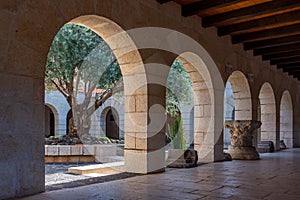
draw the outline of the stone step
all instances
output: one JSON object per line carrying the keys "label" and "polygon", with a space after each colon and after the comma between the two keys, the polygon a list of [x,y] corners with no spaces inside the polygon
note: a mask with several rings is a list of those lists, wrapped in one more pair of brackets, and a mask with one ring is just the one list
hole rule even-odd
{"label": "stone step", "polygon": [[68,168],[68,173],[79,175],[95,173],[104,174],[116,174],[116,173],[124,171],[124,161],[120,161],[122,162],[116,162],[101,164],[85,165],[87,166],[72,167]]}

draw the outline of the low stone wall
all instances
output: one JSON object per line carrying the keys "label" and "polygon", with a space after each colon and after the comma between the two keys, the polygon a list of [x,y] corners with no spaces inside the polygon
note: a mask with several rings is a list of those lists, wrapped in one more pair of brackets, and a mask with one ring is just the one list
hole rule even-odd
{"label": "low stone wall", "polygon": [[85,162],[102,162],[108,157],[113,156],[117,156],[120,154],[120,150],[122,147],[122,145],[116,144],[102,144],[100,145],[45,145],[45,162],[78,162],[76,161]]}

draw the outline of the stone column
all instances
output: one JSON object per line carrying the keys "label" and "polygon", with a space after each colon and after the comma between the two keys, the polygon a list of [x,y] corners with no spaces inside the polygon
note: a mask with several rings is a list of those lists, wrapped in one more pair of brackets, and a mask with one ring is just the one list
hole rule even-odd
{"label": "stone column", "polygon": [[228,154],[229,152],[233,159],[240,160],[255,160],[259,159],[259,155],[252,143],[254,131],[260,127],[262,122],[258,121],[248,120],[233,120],[231,121],[225,121],[225,127],[229,129],[231,134],[231,144],[228,149]]}

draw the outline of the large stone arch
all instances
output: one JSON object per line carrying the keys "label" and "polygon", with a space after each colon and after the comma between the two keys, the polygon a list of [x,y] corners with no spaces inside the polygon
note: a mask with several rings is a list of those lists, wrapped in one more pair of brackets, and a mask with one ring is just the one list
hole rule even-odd
{"label": "large stone arch", "polygon": [[[59,115],[58,111],[55,106],[48,103],[45,103],[45,107],[48,107],[52,112],[54,116],[53,115],[54,119],[54,136],[59,135],[59,128],[60,124]],[[50,117],[49,119],[46,115],[48,114],[45,109],[45,130],[46,130],[51,127],[47,127],[47,122],[50,122]]]}
{"label": "large stone arch", "polygon": [[210,160],[213,155],[211,155],[211,148],[214,146],[213,141],[211,136],[215,134],[212,130],[212,126],[214,118],[213,115],[213,107],[214,107],[212,99],[213,97],[213,90],[210,77],[207,70],[202,69],[206,67],[201,58],[197,55],[190,52],[186,52],[179,55],[178,60],[182,63],[189,75],[192,85],[194,93],[194,112],[193,121],[194,143],[194,147],[198,152],[199,159],[202,161]]}
{"label": "large stone arch", "polygon": [[[118,24],[107,18],[94,15],[84,15],[86,16],[81,16],[74,19],[69,22],[75,24],[87,27],[99,35],[108,45],[112,50],[119,64],[123,78],[125,103],[124,108],[124,117],[125,151],[125,170],[129,172],[146,173],[162,168],[160,167],[152,167],[152,168],[148,166],[147,153],[143,150],[147,150],[147,145],[137,149],[139,139],[136,139],[138,135],[147,135],[148,111],[147,104],[143,105],[147,108],[139,111],[136,101],[147,102],[147,82],[143,62],[138,50],[130,37]],[[162,166],[163,159],[155,164]],[[138,164],[134,160],[142,160]],[[131,101],[135,98],[135,102]]]}
{"label": "large stone arch", "polygon": [[278,139],[276,135],[276,107],[275,96],[273,90],[273,89],[270,83],[266,82],[262,86],[260,90],[259,97],[259,107],[260,107],[259,111],[260,115],[259,117],[262,123],[260,130],[258,139],[262,141],[272,141],[277,150],[279,147],[279,143]]}
{"label": "large stone arch", "polygon": [[240,71],[234,71],[229,77],[227,81],[230,83],[233,91],[234,98],[234,102],[235,110],[234,115],[235,120],[251,120],[252,118],[252,105],[250,88],[246,76]]}
{"label": "large stone arch", "polygon": [[[249,87],[248,81],[245,75],[240,71],[234,71],[229,77],[226,83],[225,94],[224,94],[224,109],[225,120],[229,119],[230,120],[251,120],[252,118],[252,106],[250,86]],[[227,148],[230,143],[231,139],[231,134],[230,136],[229,130],[224,128],[224,148]],[[226,99],[225,98],[230,98],[228,97],[227,96],[229,92],[233,97],[233,99]],[[229,104],[230,103],[225,101],[229,101],[233,105],[229,105],[231,106],[225,105],[225,103]]]}
{"label": "large stone arch", "polygon": [[[223,122],[223,103],[224,85],[223,80],[217,66],[212,58],[202,45],[187,35],[181,33],[170,29],[154,27],[132,29],[127,31],[136,44],[137,48],[141,50],[146,49],[150,49],[163,50],[159,52],[168,52],[181,57],[188,63],[190,63],[196,70],[194,75],[198,76],[201,75],[206,85],[208,91],[203,97],[199,96],[194,98],[199,98],[199,101],[210,101],[208,105],[212,105],[206,107],[208,115],[201,118],[196,119],[194,125],[199,128],[195,134],[197,145],[195,141],[195,148],[199,151],[200,157],[200,161],[211,162],[218,160],[223,160],[223,148],[221,136],[222,136]],[[166,61],[167,58],[163,58],[152,54],[149,60],[153,63],[147,63],[147,78],[148,84],[159,84],[165,86],[166,80],[171,63],[167,63],[169,66],[162,66],[158,64],[163,60]],[[160,105],[164,105],[165,99],[165,92],[161,92],[160,94],[154,94],[152,98],[148,96],[148,99],[155,99],[159,96]],[[162,110],[157,111],[155,107],[153,110],[152,116],[159,116],[163,114]],[[161,72],[154,71],[154,69],[161,70]],[[143,55],[149,57],[149,54]],[[155,102],[151,100],[150,104]],[[203,110],[199,110],[200,114]],[[152,66],[154,62],[156,65]],[[175,59],[174,57],[171,62]]]}
{"label": "large stone arch", "polygon": [[289,92],[290,91],[285,90],[282,95],[280,105],[280,140],[284,140],[285,143],[287,148],[292,148],[293,146],[293,106],[291,96]]}

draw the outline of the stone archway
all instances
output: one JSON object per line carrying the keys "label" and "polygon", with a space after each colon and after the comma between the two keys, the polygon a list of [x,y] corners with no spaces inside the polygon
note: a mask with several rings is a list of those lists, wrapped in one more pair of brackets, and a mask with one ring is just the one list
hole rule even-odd
{"label": "stone archway", "polygon": [[271,84],[266,82],[262,86],[260,90],[259,97],[259,107],[260,119],[262,123],[259,134],[259,140],[264,141],[272,141],[277,151],[279,148],[279,142],[276,136],[276,106],[274,93]]}
{"label": "stone archway", "polygon": [[247,78],[245,76],[242,72],[239,71],[235,71],[229,76],[228,81],[230,83],[233,93],[235,110],[234,115],[235,120],[251,120],[252,118],[252,109],[251,94],[250,89]]}
{"label": "stone archway", "polygon": [[114,108],[110,107],[107,112],[106,115],[106,122],[105,129],[106,127],[105,133],[106,131],[106,137],[114,139],[118,139],[120,138],[119,131],[119,117],[118,113]]}
{"label": "stone archway", "polygon": [[66,136],[68,134],[70,125],[70,119],[71,119],[73,115],[72,114],[72,110],[71,109],[67,112],[66,119]]}
{"label": "stone archway", "polygon": [[54,106],[49,104],[45,104],[45,137],[54,136],[58,135],[59,117],[58,112]]}
{"label": "stone archway", "polygon": [[[194,117],[194,138],[195,148],[199,153],[199,160],[205,162],[211,162],[219,160],[223,160],[223,147],[221,138],[223,126],[223,105],[224,83],[218,68],[216,64],[204,47],[192,38],[177,31],[164,28],[150,27],[145,28],[140,28],[129,30],[128,33],[133,38],[135,43],[139,49],[157,49],[174,54],[175,55],[184,60],[183,63],[194,67],[189,67],[192,70],[190,74],[191,78],[196,80],[195,85],[195,104],[200,106],[195,107],[194,112],[197,117]],[[176,57],[169,62],[166,63],[169,70],[169,67]],[[160,98],[165,97],[165,92],[161,94]],[[162,84],[165,84],[166,80],[162,80]],[[156,77],[162,74],[155,73]],[[151,63],[156,58],[152,57]],[[149,82],[153,81],[150,76]],[[190,70],[185,66],[188,72]],[[154,81],[157,83],[157,77]],[[162,60],[167,61],[163,57]]]}
{"label": "stone archway", "polygon": [[[229,77],[226,83],[226,87],[224,97],[224,104],[224,108],[227,110],[224,110],[225,114],[224,119],[227,120],[251,120],[252,118],[252,109],[251,94],[250,89],[247,78],[246,77],[242,72],[238,71],[234,71]],[[230,134],[228,130],[224,128],[224,146],[225,148],[225,143],[230,143]],[[225,105],[226,103],[229,104],[233,104],[229,106]],[[232,95],[233,99],[229,99]],[[228,97],[226,96],[229,95]]]}
{"label": "stone archway", "polygon": [[287,148],[292,148],[293,146],[293,108],[291,96],[288,90],[284,91],[281,98],[280,107],[280,140],[283,140]]}
{"label": "stone archway", "polygon": [[[194,136],[194,148],[198,151],[199,161],[209,161],[222,159],[222,155],[220,155],[221,152],[213,151],[214,148],[219,145],[219,139],[221,136],[221,131],[216,133],[218,125],[217,127],[215,123],[219,122],[219,116],[217,117],[213,112],[219,109],[214,98],[216,93],[215,89],[213,86],[212,80],[204,62],[203,62],[202,58],[195,54],[190,52],[187,52],[182,54],[177,58],[184,66],[189,75],[192,84],[194,95],[193,124]],[[221,101],[224,98],[220,98]]]}
{"label": "stone archway", "polygon": [[[119,64],[123,78],[124,88],[124,130],[125,148],[124,152],[125,162],[125,170],[129,172],[142,173],[148,173],[162,168],[164,162],[164,158],[162,155],[160,160],[156,160],[158,162],[149,164],[150,156],[147,154],[148,146],[147,142],[140,141],[147,139],[147,135],[148,113],[147,104],[140,110],[140,105],[136,102],[147,102],[147,84],[146,75],[142,59],[138,50],[129,35],[116,23],[104,17],[92,15],[87,15],[85,16],[81,16],[74,19],[69,22],[75,24],[87,27],[99,35],[108,45],[112,50]],[[141,160],[138,164],[134,161]]]}

